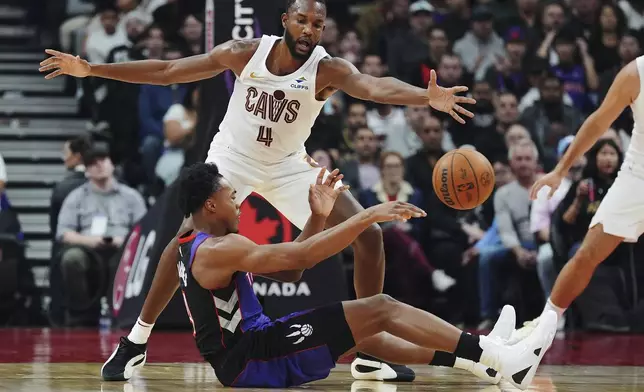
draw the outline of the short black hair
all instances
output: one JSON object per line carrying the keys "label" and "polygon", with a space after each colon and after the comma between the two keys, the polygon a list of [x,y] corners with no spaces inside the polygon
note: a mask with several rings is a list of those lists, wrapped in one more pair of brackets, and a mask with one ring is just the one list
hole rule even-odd
{"label": "short black hair", "polygon": [[79,154],[84,155],[86,151],[90,149],[92,145],[90,138],[87,136],[78,136],[74,138],[67,141],[70,151],[75,154]]}
{"label": "short black hair", "polygon": [[[286,11],[289,12],[290,12],[291,9],[298,0],[286,0]],[[327,3],[326,0],[314,0],[318,3],[324,4],[325,8]]]}
{"label": "short black hair", "polygon": [[213,163],[195,163],[182,171],[179,181],[180,190],[179,199],[179,205],[184,216],[188,217],[199,210],[210,196],[221,188],[221,181],[222,177],[217,166]]}
{"label": "short black hair", "polygon": [[110,151],[108,146],[104,144],[98,144],[94,145],[83,153],[82,152],[83,164],[88,167],[97,162],[97,160],[105,158],[110,157]]}

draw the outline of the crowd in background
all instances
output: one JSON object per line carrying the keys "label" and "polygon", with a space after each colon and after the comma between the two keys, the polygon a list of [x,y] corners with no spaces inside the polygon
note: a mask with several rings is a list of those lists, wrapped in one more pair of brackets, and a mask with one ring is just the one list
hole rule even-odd
{"label": "crowd in background", "polygon": [[[387,263],[385,291],[401,300],[435,312],[456,324],[489,329],[504,302],[516,305],[521,321],[539,315],[559,270],[576,250],[598,205],[617,174],[633,128],[632,114],[628,108],[585,157],[577,162],[552,199],[529,200],[529,190],[537,177],[555,166],[584,120],[602,101],[619,69],[643,53],[644,3],[637,1],[567,0],[378,0],[371,2],[328,2],[329,14],[321,43],[330,54],[350,61],[364,73],[379,77],[392,76],[422,88],[427,86],[431,69],[436,70],[440,86],[466,85],[478,103],[470,109],[476,116],[463,126],[428,107],[403,107],[360,101],[338,92],[327,101],[305,147],[319,164],[342,171],[355,196],[365,207],[391,200],[411,201],[429,211],[426,219],[383,226]],[[65,155],[70,177],[52,202],[52,230],[62,249],[63,276],[75,276],[88,268],[87,255],[70,244],[108,252],[119,246],[128,230],[160,192],[178,176],[186,150],[193,142],[200,102],[198,85],[143,86],[89,78],[68,83],[92,121],[91,134],[109,144],[109,150],[88,146],[82,139],[67,142]],[[127,0],[90,2],[69,0],[50,36],[62,50],[80,55],[92,62],[108,63],[142,59],[174,59],[203,52],[203,1]],[[635,261],[642,252],[637,243],[618,247],[564,319],[577,328],[607,331],[636,331],[644,328],[638,288],[642,269]],[[444,152],[464,146],[483,152],[493,165],[496,177],[496,191],[482,207],[461,213],[442,204],[433,192],[432,169]],[[96,217],[73,217],[82,202],[88,210],[111,213],[118,224],[96,235]],[[103,183],[112,183],[110,194],[94,192]]]}

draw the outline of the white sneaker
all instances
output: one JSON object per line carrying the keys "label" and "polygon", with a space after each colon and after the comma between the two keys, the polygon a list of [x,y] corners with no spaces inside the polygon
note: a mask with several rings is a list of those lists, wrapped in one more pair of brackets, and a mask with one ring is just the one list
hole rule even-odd
{"label": "white sneaker", "polygon": [[384,381],[407,382],[412,382],[415,378],[415,372],[406,366],[387,363],[376,358],[360,353],[358,353],[351,365],[351,372],[354,379],[368,381]]}
{"label": "white sneaker", "polygon": [[[502,310],[494,327],[487,337],[495,340],[501,344],[504,344],[510,337],[516,324],[516,313],[514,308],[507,304]],[[497,385],[501,379],[501,374],[496,370],[480,363],[476,363],[465,359],[457,358],[454,367],[457,368],[469,371],[481,379],[491,384]]]}
{"label": "white sneaker", "polygon": [[492,330],[488,336],[489,337],[500,339],[504,344],[511,338],[511,336],[515,329],[516,323],[516,312],[512,305],[505,305],[502,310],[497,321]]}
{"label": "white sneaker", "polygon": [[539,323],[529,336],[514,346],[504,346],[497,340],[482,336],[480,340],[480,345],[483,351],[480,361],[492,369],[497,369],[506,380],[519,389],[524,390],[528,388],[544,355],[556,335],[557,323],[557,314],[553,311],[546,311],[540,318]]}
{"label": "white sneaker", "polygon": [[531,334],[538,325],[540,321],[541,317],[538,317],[532,320],[524,322],[522,327],[512,332],[511,337],[507,340],[507,345],[512,345],[516,344]]}

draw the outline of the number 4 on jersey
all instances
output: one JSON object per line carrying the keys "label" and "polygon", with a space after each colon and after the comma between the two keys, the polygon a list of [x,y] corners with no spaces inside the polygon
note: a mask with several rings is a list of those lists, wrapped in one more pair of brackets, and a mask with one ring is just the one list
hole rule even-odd
{"label": "number 4 on jersey", "polygon": [[268,128],[264,126],[259,127],[259,132],[256,140],[259,142],[264,143],[267,147],[271,147],[270,146],[273,141],[272,132],[272,128]]}

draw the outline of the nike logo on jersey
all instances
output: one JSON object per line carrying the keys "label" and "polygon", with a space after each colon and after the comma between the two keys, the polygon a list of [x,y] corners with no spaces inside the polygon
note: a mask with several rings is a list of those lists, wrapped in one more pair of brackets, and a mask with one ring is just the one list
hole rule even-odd
{"label": "nike logo on jersey", "polygon": [[251,72],[250,75],[251,78],[254,79],[261,79],[262,77],[258,75],[254,72]]}

